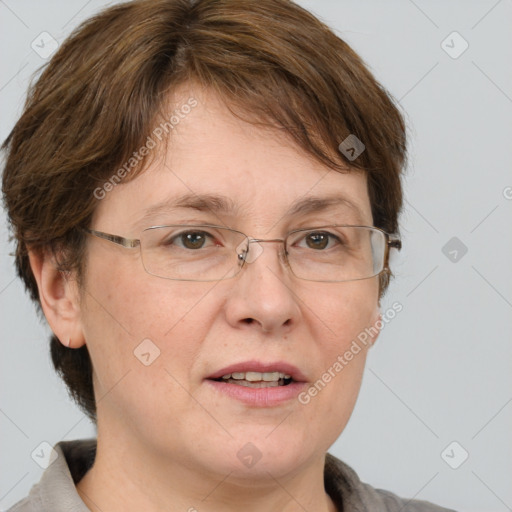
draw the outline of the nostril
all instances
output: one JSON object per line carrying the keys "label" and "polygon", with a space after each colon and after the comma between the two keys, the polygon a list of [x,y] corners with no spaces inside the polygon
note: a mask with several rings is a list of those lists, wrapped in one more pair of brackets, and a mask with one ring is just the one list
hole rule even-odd
{"label": "nostril", "polygon": [[247,325],[248,323],[248,325],[253,323],[254,321],[255,320],[251,318],[247,318],[243,320]]}

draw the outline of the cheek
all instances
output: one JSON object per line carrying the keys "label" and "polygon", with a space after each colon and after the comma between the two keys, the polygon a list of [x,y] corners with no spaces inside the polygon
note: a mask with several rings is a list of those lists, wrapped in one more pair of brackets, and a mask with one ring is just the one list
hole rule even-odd
{"label": "cheek", "polygon": [[379,317],[378,296],[378,282],[376,278],[372,279],[336,284],[336,293],[327,287],[333,285],[329,283],[321,283],[318,288],[303,292],[301,296],[305,305],[303,310],[308,319],[307,323],[315,329],[315,338],[322,346],[323,353],[331,356],[333,351],[338,353],[350,346],[351,342],[371,327]]}
{"label": "cheek", "polygon": [[210,283],[193,283],[198,285],[191,287],[190,283],[167,280],[150,275],[145,271],[139,258],[128,257],[120,263],[119,258],[126,255],[99,250],[94,256],[94,268],[90,267],[85,286],[86,312],[87,322],[94,330],[95,324],[100,325],[102,330],[107,329],[109,333],[116,333],[129,338],[134,342],[152,336],[159,340],[164,340],[172,331],[180,326],[188,316],[193,315],[195,307],[214,285]]}
{"label": "cheek", "polygon": [[[196,358],[214,316],[211,302],[202,300],[212,287],[212,283],[198,283],[198,286],[156,278],[146,273],[138,260],[131,265],[121,265],[111,258],[111,262],[103,258],[104,264],[91,268],[85,286],[83,310],[83,325],[85,338],[94,366],[99,387],[97,391],[99,395],[108,391],[128,372],[133,386],[129,390],[126,385],[122,388],[136,400],[138,391],[156,393],[159,386],[169,387],[165,383],[171,373],[181,382],[185,380],[192,363]],[[177,385],[171,378],[170,387]]]}
{"label": "cheek", "polygon": [[[146,437],[161,433],[166,445],[176,451],[180,449],[174,442],[182,435],[167,437],[171,423],[175,433],[190,430],[187,418],[194,414],[201,417],[204,413],[191,398],[191,373],[212,323],[216,316],[212,300],[208,300],[212,283],[202,283],[196,286],[154,278],[143,271],[122,272],[118,270],[115,275],[98,269],[90,277],[86,295],[85,336],[94,366],[95,392],[98,402],[98,415],[115,425],[119,422]],[[116,268],[115,263],[111,262],[104,267]]]}
{"label": "cheek", "polygon": [[367,354],[372,341],[371,334],[376,332],[370,329],[378,318],[378,283],[376,279],[346,283],[336,285],[340,293],[316,293],[303,301],[310,307],[303,308],[307,315],[307,322],[313,330],[312,335],[315,340],[320,362],[314,382],[301,398],[306,410],[306,421],[314,421],[315,417],[329,417],[333,421],[325,423],[325,428],[329,430],[333,441],[348,422],[359,392]]}

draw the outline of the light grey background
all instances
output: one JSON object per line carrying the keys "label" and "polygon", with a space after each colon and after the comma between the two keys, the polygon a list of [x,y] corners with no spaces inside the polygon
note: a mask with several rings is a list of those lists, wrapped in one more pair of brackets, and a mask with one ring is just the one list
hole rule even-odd
{"label": "light grey background", "polygon": [[[406,207],[401,219],[404,248],[396,264],[396,276],[383,303],[383,311],[397,300],[404,308],[384,329],[370,356],[358,403],[348,427],[331,451],[354,467],[364,481],[404,496],[428,500],[462,511],[500,512],[512,509],[512,229],[512,1],[303,0],[298,3],[315,12],[355,48],[408,114],[411,158],[405,181]],[[0,507],[4,509],[23,497],[42,472],[30,455],[42,443],[93,436],[94,428],[68,399],[63,385],[52,371],[47,348],[48,329],[39,320],[14,273],[4,214],[1,219],[0,292],[1,346],[1,456]],[[30,75],[46,61],[31,49],[31,42],[46,30],[60,43],[78,23],[107,4],[101,0],[35,1],[0,0],[1,73],[0,77],[1,139],[5,138],[20,113]],[[453,248],[441,249],[455,236],[468,248],[466,254],[453,263]],[[463,449],[470,455],[457,470],[448,466],[460,463]],[[470,47],[457,58],[450,57],[464,47],[464,39]],[[448,449],[443,460],[441,454],[454,440],[459,444]]]}

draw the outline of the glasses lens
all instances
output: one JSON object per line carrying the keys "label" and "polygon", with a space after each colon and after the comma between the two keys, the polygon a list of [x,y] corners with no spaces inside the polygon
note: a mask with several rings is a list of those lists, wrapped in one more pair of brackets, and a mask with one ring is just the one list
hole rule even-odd
{"label": "glasses lens", "polygon": [[170,225],[147,228],[142,234],[141,239],[142,258],[144,267],[148,273],[164,278],[180,280],[205,281],[215,281],[232,277],[238,273],[241,267],[238,255],[247,250],[248,238],[242,233],[225,228],[205,225]]}
{"label": "glasses lens", "polygon": [[309,230],[299,230],[291,233],[287,239],[287,249],[288,259],[292,272],[299,278],[315,281],[336,282],[364,279],[372,277],[380,273],[383,269],[387,239],[385,233],[375,228],[350,226],[330,226]]}
{"label": "glasses lens", "polygon": [[[233,277],[239,272],[245,262],[252,263],[248,237],[240,232],[226,228],[209,225],[167,225],[152,227],[144,230],[140,239],[143,265],[147,272],[156,276],[169,279],[196,281],[216,281]],[[289,234],[285,241],[287,257],[291,270],[295,276],[306,280],[326,282],[338,282],[365,279],[378,275],[383,270],[387,244],[387,235],[379,229],[367,227],[349,226],[329,226],[312,229],[296,230]]]}

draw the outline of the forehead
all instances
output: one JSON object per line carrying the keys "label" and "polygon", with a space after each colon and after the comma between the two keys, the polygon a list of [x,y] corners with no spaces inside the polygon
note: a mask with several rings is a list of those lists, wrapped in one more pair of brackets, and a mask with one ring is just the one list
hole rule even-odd
{"label": "forehead", "polygon": [[134,179],[114,187],[100,203],[95,218],[122,219],[123,226],[148,223],[162,215],[184,210],[207,211],[224,216],[248,217],[259,223],[275,221],[277,217],[303,215],[330,208],[349,213],[355,221],[371,223],[371,208],[369,203],[365,173],[349,169],[342,173],[330,169],[305,152],[281,130],[255,125],[235,117],[225,105],[214,94],[190,89],[174,95],[170,111],[176,110],[191,97],[197,100],[197,106],[181,119],[171,132],[166,144],[157,144],[155,157],[150,166]]}

